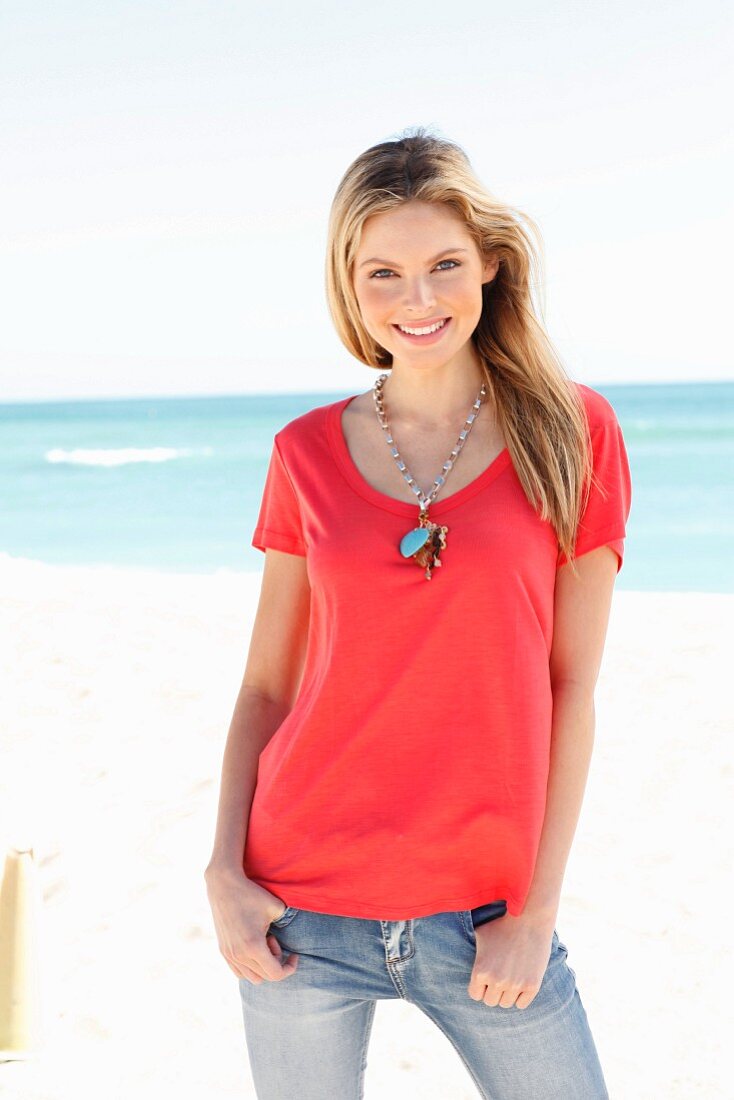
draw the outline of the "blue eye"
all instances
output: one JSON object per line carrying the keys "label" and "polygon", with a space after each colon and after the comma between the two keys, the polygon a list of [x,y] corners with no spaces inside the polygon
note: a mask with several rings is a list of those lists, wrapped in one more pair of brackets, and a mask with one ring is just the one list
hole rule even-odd
{"label": "blue eye", "polygon": [[[390,275],[393,273],[388,269],[379,269],[370,274],[370,278],[373,278],[377,276],[381,277],[385,274]],[[461,266],[458,262],[450,259],[446,259],[439,262],[436,266],[440,269],[442,264],[450,264],[456,267]],[[446,270],[450,270],[453,268],[443,269]]]}

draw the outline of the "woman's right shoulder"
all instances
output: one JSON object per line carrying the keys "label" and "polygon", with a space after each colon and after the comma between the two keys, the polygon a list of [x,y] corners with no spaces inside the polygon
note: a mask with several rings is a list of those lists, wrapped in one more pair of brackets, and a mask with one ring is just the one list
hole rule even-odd
{"label": "woman's right shoulder", "polygon": [[313,441],[325,441],[329,423],[336,410],[348,400],[344,397],[309,409],[288,421],[276,432],[274,437],[279,447],[291,449],[301,447]]}

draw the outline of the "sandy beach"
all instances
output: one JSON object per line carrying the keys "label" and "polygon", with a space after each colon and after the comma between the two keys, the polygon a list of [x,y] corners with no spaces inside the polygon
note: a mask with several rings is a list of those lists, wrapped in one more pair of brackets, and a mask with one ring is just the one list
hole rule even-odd
{"label": "sandy beach", "polygon": [[[0,1063],[0,1095],[26,1100],[158,1099],[169,1093],[180,1099],[248,1100],[254,1098],[235,977],[219,954],[202,875],[212,843],[222,749],[244,666],[261,574],[171,575],[50,566],[0,556],[0,646],[2,650],[0,804],[0,857],[10,844],[33,844],[39,886],[43,1030],[40,1051],[28,1060]],[[585,801],[566,875],[557,929],[569,952],[613,1100],[689,1100],[732,1096],[730,1050],[731,910],[725,903],[732,859],[734,719],[730,690],[734,595],[626,592],[617,590],[596,697],[596,741]],[[476,1090],[448,1040],[410,1003],[384,1002],[378,1005],[368,1059],[367,1100],[475,1100]]]}

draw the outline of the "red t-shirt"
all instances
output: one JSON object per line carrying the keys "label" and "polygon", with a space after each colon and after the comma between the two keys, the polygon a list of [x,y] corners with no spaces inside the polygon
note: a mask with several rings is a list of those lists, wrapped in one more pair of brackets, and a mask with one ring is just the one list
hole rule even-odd
{"label": "red t-shirt", "polygon": [[[552,712],[549,670],[556,570],[564,562],[552,524],[540,520],[524,495],[507,448],[468,486],[439,498],[430,506],[430,520],[447,526],[446,545],[430,580],[414,559],[401,557],[400,538],[418,524],[418,502],[396,500],[371,487],[353,462],[340,423],[349,396],[296,417],[276,433],[252,546],[305,555],[311,590],[309,633],[304,671],[296,702],[260,755],[243,862],[245,873],[291,906],[336,915],[393,920],[409,919],[505,899],[509,914],[520,915],[529,892],[545,808]],[[621,430],[612,405],[595,390],[577,382],[588,412],[596,475],[607,495],[593,488],[577,537],[576,557],[606,543],[616,551],[620,570],[631,499],[630,472]]]}

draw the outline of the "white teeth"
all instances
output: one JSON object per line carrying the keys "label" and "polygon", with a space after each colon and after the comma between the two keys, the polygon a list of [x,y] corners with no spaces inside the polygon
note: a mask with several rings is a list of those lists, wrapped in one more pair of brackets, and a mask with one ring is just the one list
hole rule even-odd
{"label": "white teeth", "polygon": [[443,327],[446,322],[443,320],[434,325],[422,328],[411,328],[401,325],[396,326],[402,331],[408,334],[417,335],[423,335],[432,333]]}

